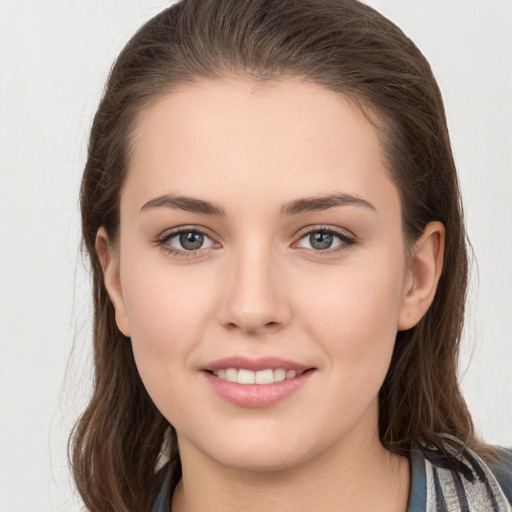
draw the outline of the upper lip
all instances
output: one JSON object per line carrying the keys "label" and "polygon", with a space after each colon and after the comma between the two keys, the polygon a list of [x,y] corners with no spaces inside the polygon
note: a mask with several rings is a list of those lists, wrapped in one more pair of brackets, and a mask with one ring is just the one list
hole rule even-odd
{"label": "upper lip", "polygon": [[253,371],[258,371],[268,369],[280,369],[302,371],[312,368],[311,366],[304,365],[293,361],[271,356],[256,358],[251,358],[244,356],[232,356],[213,361],[204,366],[204,370],[213,371],[231,368],[252,370]]}

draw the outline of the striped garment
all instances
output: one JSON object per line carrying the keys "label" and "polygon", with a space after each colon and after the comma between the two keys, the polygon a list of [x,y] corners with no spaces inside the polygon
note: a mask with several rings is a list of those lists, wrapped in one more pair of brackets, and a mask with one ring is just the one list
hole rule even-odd
{"label": "striped garment", "polygon": [[[446,444],[446,450],[454,456],[450,460],[438,450],[425,447],[414,451],[411,458],[412,477],[409,508],[406,512],[512,512],[512,451],[500,449],[503,456],[501,463],[492,471],[477,454],[466,448],[461,456],[452,445]],[[449,439],[462,446],[461,442],[452,436],[444,435]]]}
{"label": "striped garment", "polygon": [[[446,450],[455,456],[449,460],[438,449],[425,447],[414,451],[410,458],[412,474],[409,504],[406,512],[512,512],[512,450],[500,449],[502,456],[502,462],[491,470],[473,451],[466,449],[461,457],[451,445],[446,444]],[[179,461],[175,460],[163,468],[158,475],[158,496],[151,512],[171,512],[170,504],[173,491],[181,476]],[[462,446],[461,441],[447,435],[445,437]]]}

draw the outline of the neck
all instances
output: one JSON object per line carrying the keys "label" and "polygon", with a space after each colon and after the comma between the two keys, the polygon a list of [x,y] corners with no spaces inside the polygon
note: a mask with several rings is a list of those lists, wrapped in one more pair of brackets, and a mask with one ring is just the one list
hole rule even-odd
{"label": "neck", "polygon": [[376,433],[370,437],[363,435],[348,436],[326,451],[288,468],[272,471],[255,471],[225,466],[207,457],[181,438],[180,447],[183,475],[173,497],[172,512],[229,512],[243,510],[249,512],[268,512],[278,510],[282,512],[360,512],[377,509],[382,512],[406,512],[410,482],[408,460],[384,449]]}

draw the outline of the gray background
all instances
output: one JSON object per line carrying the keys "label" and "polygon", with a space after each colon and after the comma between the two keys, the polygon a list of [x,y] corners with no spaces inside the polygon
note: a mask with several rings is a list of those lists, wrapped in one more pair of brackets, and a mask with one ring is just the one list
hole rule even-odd
{"label": "gray background", "polygon": [[[135,0],[0,0],[0,512],[75,511],[81,509],[68,474],[65,451],[67,434],[85,402],[90,385],[90,311],[88,275],[79,252],[78,188],[86,151],[88,130],[110,65],[124,43],[143,21],[158,12],[168,2]],[[368,2],[397,23],[418,45],[430,61],[443,91],[464,197],[468,229],[479,265],[473,269],[467,326],[461,368],[461,381],[479,432],[489,442],[512,446],[511,372],[512,356],[512,171],[512,99],[512,0],[373,0]]]}

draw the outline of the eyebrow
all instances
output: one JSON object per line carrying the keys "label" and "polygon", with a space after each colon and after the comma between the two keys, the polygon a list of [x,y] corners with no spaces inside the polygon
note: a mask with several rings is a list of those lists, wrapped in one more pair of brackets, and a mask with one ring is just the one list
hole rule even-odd
{"label": "eyebrow", "polygon": [[[363,207],[375,211],[377,210],[371,203],[355,195],[344,193],[336,193],[336,194],[308,197],[296,199],[283,204],[280,208],[280,216],[290,216],[307,212],[324,210],[340,206],[354,206]],[[223,217],[227,216],[224,209],[217,203],[181,195],[176,195],[166,194],[157,197],[145,203],[141,209],[141,212],[159,208],[166,208],[177,209],[202,214]]]}
{"label": "eyebrow", "polygon": [[280,211],[282,216],[294,215],[306,212],[322,210],[328,209],[339,206],[357,206],[367,208],[376,212],[376,208],[369,202],[355,195],[344,193],[336,193],[336,194],[302,198],[288,202],[281,206]]}
{"label": "eyebrow", "polygon": [[141,212],[159,208],[166,208],[177,209],[197,213],[216,216],[226,216],[225,212],[221,206],[212,202],[186,196],[175,196],[168,194],[157,197],[149,201],[141,208]]}

